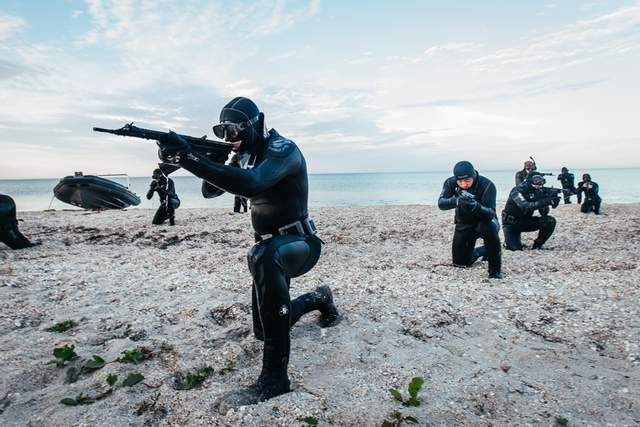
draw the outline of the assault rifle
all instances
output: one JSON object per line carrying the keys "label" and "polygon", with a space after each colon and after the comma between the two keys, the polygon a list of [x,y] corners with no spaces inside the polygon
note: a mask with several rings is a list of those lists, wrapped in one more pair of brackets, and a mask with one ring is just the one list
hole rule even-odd
{"label": "assault rifle", "polygon": [[553,200],[552,204],[551,205],[554,210],[559,204],[560,200],[560,194],[562,193],[562,189],[551,187],[543,187],[540,189],[542,196],[542,198],[549,198]]}
{"label": "assault rifle", "polygon": [[470,200],[475,200],[475,195],[466,190],[459,188],[458,187],[457,193],[459,197],[464,198]]}
{"label": "assault rifle", "polygon": [[[206,134],[202,137],[194,137],[186,135],[179,135],[189,143],[193,151],[203,154],[209,159],[218,163],[223,163],[227,160],[228,156],[232,149],[232,145],[224,142],[207,139]],[[108,133],[116,135],[145,139],[149,140],[162,141],[168,137],[168,132],[164,132],[141,128],[134,126],[132,121],[118,129],[109,129],[94,127],[92,131]]]}
{"label": "assault rifle", "polygon": [[539,172],[538,173],[535,159],[531,156],[529,156],[529,158],[533,163],[534,166],[533,171],[535,171],[536,174],[543,176],[554,176],[554,174],[553,173],[549,173]]}

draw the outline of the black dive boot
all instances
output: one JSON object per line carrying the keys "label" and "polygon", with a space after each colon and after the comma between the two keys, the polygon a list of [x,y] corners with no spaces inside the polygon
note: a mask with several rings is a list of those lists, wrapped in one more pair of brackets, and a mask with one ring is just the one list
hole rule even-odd
{"label": "black dive boot", "polygon": [[469,266],[473,265],[477,260],[477,259],[482,258],[481,261],[487,261],[487,256],[486,258],[487,251],[486,247],[482,246],[480,246],[475,248],[474,247],[469,264]]}
{"label": "black dive boot", "polygon": [[14,224],[12,224],[5,226],[0,225],[0,242],[4,243],[12,249],[22,249],[31,247],[36,246],[40,242],[33,243],[28,240],[17,228],[17,221],[14,221]]}
{"label": "black dive boot", "polygon": [[321,328],[333,326],[339,322],[340,318],[339,314],[334,304],[331,289],[327,286],[319,286],[315,291],[304,294],[300,296],[291,302],[291,326],[293,326],[303,315],[312,311],[319,310],[321,314],[319,321]]}
{"label": "black dive boot", "polygon": [[242,406],[253,405],[270,399],[277,396],[290,392],[290,381],[286,375],[269,375],[263,373],[254,383],[242,389],[228,393],[216,401],[213,405],[214,410],[224,415],[230,410]]}
{"label": "black dive boot", "polygon": [[333,300],[332,292],[328,286],[320,286],[315,290],[314,294],[316,294],[318,299],[317,308],[321,313],[321,316],[319,322],[322,327],[330,327],[339,323],[340,317]]}
{"label": "black dive boot", "polygon": [[262,402],[291,391],[290,382],[288,378],[286,365],[288,358],[276,361],[277,368],[273,369],[274,367],[264,361],[270,359],[272,354],[269,350],[265,348],[262,372],[256,381],[250,385],[242,389],[228,393],[216,401],[213,405],[214,410],[224,415],[231,409],[241,406],[253,405]]}
{"label": "black dive boot", "polygon": [[488,259],[489,267],[488,269],[489,273],[489,278],[494,279],[502,279],[501,268],[501,253],[499,252],[497,256],[493,256]]}

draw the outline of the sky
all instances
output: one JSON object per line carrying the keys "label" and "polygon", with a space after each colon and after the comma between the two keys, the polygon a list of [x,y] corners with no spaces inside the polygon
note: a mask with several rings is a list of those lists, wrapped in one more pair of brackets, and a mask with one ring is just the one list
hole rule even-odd
{"label": "sky", "polygon": [[42,1],[0,0],[0,179],[53,178],[81,170],[87,173],[126,173],[132,176],[148,176],[157,164],[157,149],[152,142],[92,132],[92,127],[116,128],[133,121],[137,126],[197,136],[210,134],[222,107],[235,96],[251,97],[266,115],[267,124],[297,143],[305,155],[310,173],[433,171],[449,170],[459,160],[470,160],[478,170],[521,169],[523,161],[533,154],[540,168],[640,167],[640,1],[401,1],[277,0],[273,1],[121,0],[58,0]]}

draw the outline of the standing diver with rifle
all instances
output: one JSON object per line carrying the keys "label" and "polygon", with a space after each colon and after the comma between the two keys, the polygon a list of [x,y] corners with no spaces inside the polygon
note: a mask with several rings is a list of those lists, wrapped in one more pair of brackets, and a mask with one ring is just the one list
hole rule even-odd
{"label": "standing diver with rifle", "polygon": [[175,185],[172,179],[164,175],[161,169],[157,168],[153,172],[149,190],[146,195],[146,196],[149,201],[153,196],[154,192],[157,192],[160,200],[160,205],[155,214],[152,221],[152,224],[157,225],[163,224],[168,217],[171,226],[175,225],[175,210],[180,206],[180,201],[175,191]]}
{"label": "standing diver with rifle", "polygon": [[561,174],[558,175],[557,178],[561,183],[563,189],[562,194],[563,192],[564,204],[570,204],[571,202],[570,197],[578,193],[575,187],[574,180],[574,174],[570,173],[566,167],[561,167]]}

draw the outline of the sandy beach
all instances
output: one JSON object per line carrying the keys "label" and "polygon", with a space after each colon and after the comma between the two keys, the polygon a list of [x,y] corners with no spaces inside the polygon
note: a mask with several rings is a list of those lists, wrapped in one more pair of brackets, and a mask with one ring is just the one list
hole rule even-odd
{"label": "sandy beach", "polygon": [[[0,246],[0,333],[2,345],[0,372],[0,425],[58,425],[307,425],[317,418],[319,425],[378,426],[396,410],[426,425],[640,425],[640,274],[638,267],[640,236],[640,204],[605,205],[601,216],[580,214],[574,204],[561,206],[552,212],[559,222],[544,251],[503,252],[504,281],[488,280],[485,262],[464,270],[451,266],[452,211],[442,212],[432,205],[318,208],[311,210],[325,244],[320,262],[308,274],[291,282],[293,298],[322,284],[331,286],[344,319],[336,327],[320,329],[314,312],[293,327],[290,372],[293,391],[263,403],[219,414],[212,405],[221,395],[250,383],[259,375],[262,346],[251,334],[250,281],[245,256],[253,240],[249,216],[218,209],[179,209],[176,227],[150,225],[153,210],[92,212],[60,211],[19,213],[21,231],[43,245],[18,252]],[[406,396],[407,383],[417,375],[424,378],[420,407],[405,407],[387,391],[394,386]],[[119,377],[111,393],[90,405],[68,406],[59,403],[64,397],[97,396],[109,389],[105,379],[111,373]],[[82,373],[75,382],[68,382],[67,371],[97,354],[107,362],[103,368]],[[214,370],[197,388],[177,390],[181,378],[205,365]],[[73,344],[79,358],[60,368],[52,364],[54,348]],[[145,357],[136,364],[117,362],[123,352],[135,349]],[[49,332],[50,326],[71,319],[76,325],[63,333]],[[121,381],[133,372],[142,374],[145,380],[129,388]],[[523,240],[529,246],[534,236],[530,232]]]}

